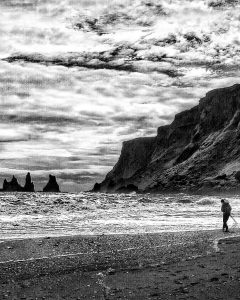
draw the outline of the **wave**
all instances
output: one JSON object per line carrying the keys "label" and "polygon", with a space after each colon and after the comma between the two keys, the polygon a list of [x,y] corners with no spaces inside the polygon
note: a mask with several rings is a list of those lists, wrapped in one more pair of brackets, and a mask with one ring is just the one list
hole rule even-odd
{"label": "wave", "polygon": [[188,204],[194,202],[190,199],[180,199],[176,201],[179,203],[186,204]]}
{"label": "wave", "polygon": [[217,199],[215,198],[209,197],[205,197],[200,199],[196,202],[198,205],[208,205],[215,204]]}
{"label": "wave", "polygon": [[143,198],[138,199],[138,202],[143,203],[149,203],[153,202],[152,199],[143,197]]}

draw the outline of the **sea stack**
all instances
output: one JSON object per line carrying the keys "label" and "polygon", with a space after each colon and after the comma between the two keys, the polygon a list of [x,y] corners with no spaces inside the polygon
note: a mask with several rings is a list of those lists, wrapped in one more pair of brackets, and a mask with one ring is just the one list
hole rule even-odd
{"label": "sea stack", "polygon": [[26,176],[26,180],[24,188],[25,193],[26,192],[34,192],[34,184],[31,180],[31,176],[29,172],[28,172]]}
{"label": "sea stack", "polygon": [[3,183],[3,191],[18,192],[23,191],[23,188],[22,187],[18,182],[15,176],[13,174],[12,180],[9,182],[5,179]]}
{"label": "sea stack", "polygon": [[46,186],[43,188],[43,192],[60,192],[59,186],[56,180],[56,177],[52,175],[49,175],[49,180]]}

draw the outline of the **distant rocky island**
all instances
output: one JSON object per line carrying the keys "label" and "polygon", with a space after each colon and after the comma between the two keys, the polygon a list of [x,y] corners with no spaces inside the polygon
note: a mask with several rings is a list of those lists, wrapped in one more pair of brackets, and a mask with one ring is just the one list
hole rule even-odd
{"label": "distant rocky island", "polygon": [[43,188],[43,192],[60,192],[59,186],[56,180],[56,177],[52,175],[49,175],[49,180],[46,186]]}
{"label": "distant rocky island", "polygon": [[[35,192],[35,189],[34,184],[32,181],[30,173],[28,172],[26,176],[24,188],[18,182],[18,181],[14,175],[13,176],[11,180],[12,181],[8,181],[5,179],[4,178],[3,187],[0,191],[3,192]],[[43,192],[60,192],[59,186],[56,180],[56,177],[52,175],[49,175],[49,180],[45,187],[43,188]]]}
{"label": "distant rocky island", "polygon": [[124,142],[119,160],[114,167],[106,176],[105,180],[100,183],[96,183],[92,191],[97,192],[148,192],[152,193],[175,192],[197,192],[209,191],[216,192],[236,191],[240,192],[240,83],[229,87],[213,90],[207,93],[205,97],[201,99],[198,105],[189,110],[184,111],[176,115],[174,121],[169,125],[158,127],[157,137],[151,137],[139,138]]}

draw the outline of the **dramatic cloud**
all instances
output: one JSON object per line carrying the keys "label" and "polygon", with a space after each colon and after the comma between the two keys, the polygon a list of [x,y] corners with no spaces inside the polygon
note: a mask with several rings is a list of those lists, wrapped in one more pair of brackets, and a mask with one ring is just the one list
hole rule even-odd
{"label": "dramatic cloud", "polygon": [[15,173],[22,182],[27,171],[30,170],[39,190],[45,184],[50,172],[58,177],[63,190],[70,190],[74,191],[88,189],[97,181],[101,180],[116,162],[120,153],[122,141],[147,135],[156,136],[157,127],[171,122],[175,114],[196,105],[198,100],[210,89],[239,83],[240,63],[240,36],[239,1],[229,0],[164,0],[160,2],[156,0],[99,0],[95,1],[63,0],[6,0],[0,2],[1,15],[0,24],[0,156],[1,161],[0,180]]}

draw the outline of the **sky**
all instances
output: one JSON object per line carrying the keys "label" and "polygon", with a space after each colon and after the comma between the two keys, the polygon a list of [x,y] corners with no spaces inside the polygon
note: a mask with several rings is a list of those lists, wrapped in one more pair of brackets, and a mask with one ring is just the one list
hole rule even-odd
{"label": "sky", "polygon": [[96,181],[101,181],[117,162],[123,141],[144,136],[155,136],[159,126],[171,123],[176,113],[194,106],[210,90],[239,83],[240,67],[240,1],[235,0],[95,0],[0,0],[0,148],[0,186],[4,178],[10,179],[14,173],[23,185],[26,173],[30,171],[37,190],[41,190],[48,180],[48,173],[56,176],[62,191],[76,192],[90,189]]}

